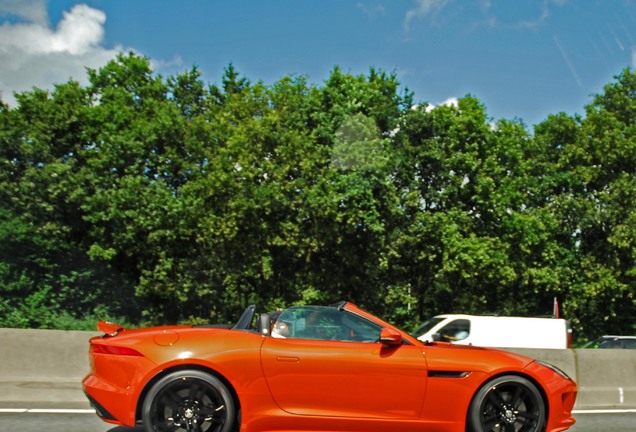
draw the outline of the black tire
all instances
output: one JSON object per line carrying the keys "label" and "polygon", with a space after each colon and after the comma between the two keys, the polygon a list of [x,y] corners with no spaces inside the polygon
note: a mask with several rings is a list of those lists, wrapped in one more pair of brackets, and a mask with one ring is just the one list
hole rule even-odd
{"label": "black tire", "polygon": [[149,391],[144,401],[142,409],[142,418],[146,432],[182,431],[193,432],[230,432],[236,415],[236,409],[233,397],[224,383],[216,377],[204,372],[191,370],[174,372],[165,376],[155,383]]}
{"label": "black tire", "polygon": [[537,387],[527,379],[519,376],[510,375],[496,378],[485,384],[475,395],[470,406],[467,420],[469,432],[543,432],[545,427],[546,411],[544,401]]}

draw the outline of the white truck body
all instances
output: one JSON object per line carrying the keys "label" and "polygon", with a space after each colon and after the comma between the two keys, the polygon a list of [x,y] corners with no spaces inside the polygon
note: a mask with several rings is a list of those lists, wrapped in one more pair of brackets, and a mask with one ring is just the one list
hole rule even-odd
{"label": "white truck body", "polygon": [[445,341],[461,345],[470,345],[486,347],[512,348],[566,349],[571,347],[571,329],[568,320],[556,318],[542,318],[499,316],[488,316],[449,314],[434,317],[424,323],[414,332],[414,336],[423,341]]}

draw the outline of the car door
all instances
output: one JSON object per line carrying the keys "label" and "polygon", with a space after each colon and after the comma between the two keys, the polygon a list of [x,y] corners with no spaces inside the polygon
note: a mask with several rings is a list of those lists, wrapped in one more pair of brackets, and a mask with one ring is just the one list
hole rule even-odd
{"label": "car door", "polygon": [[412,345],[387,346],[380,343],[267,337],[262,346],[261,353],[262,366],[271,393],[278,406],[286,412],[299,415],[348,417],[386,419],[414,419],[419,417],[425,394],[427,374],[426,361],[422,349]]}

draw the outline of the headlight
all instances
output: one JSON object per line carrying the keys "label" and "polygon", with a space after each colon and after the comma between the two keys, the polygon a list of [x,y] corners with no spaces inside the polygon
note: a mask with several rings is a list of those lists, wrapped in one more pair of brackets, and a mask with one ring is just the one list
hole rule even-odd
{"label": "headlight", "polygon": [[541,364],[541,365],[550,369],[559,375],[568,380],[572,380],[571,379],[564,371],[557,367],[549,363],[543,361],[537,360],[536,359],[536,363]]}

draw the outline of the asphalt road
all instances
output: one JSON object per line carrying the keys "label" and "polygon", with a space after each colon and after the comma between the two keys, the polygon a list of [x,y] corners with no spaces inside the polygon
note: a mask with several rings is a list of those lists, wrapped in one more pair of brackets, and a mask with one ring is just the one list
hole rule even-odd
{"label": "asphalt road", "polygon": [[[0,410],[0,431],[33,432],[143,432],[142,428],[134,428],[116,427],[100,420],[93,413],[87,413],[82,410],[74,413],[29,411],[19,412],[16,408],[13,413],[8,410]],[[572,432],[595,432],[609,430],[613,432],[633,432],[636,428],[636,412],[632,411],[628,413],[576,413],[577,424],[569,430]]]}

